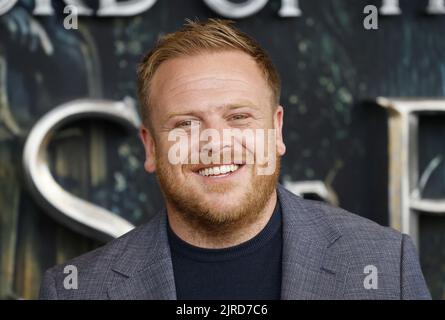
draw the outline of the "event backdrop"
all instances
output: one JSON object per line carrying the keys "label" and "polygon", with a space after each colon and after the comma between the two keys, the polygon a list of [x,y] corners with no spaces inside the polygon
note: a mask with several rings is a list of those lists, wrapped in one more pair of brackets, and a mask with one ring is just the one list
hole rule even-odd
{"label": "event backdrop", "polygon": [[[281,74],[283,84],[281,102],[285,111],[284,136],[288,151],[282,161],[281,182],[286,183],[302,181],[319,181],[336,195],[339,206],[384,225],[390,224],[388,137],[388,111],[376,103],[376,97],[439,98],[445,97],[445,15],[426,15],[427,0],[400,1],[401,15],[378,16],[378,29],[364,29],[364,6],[371,4],[381,8],[381,0],[299,0],[301,15],[297,17],[280,17],[281,0],[270,0],[260,11],[248,17],[237,19],[237,26],[255,38],[268,51]],[[102,245],[104,241],[87,235],[49,215],[30,193],[22,162],[24,144],[34,124],[57,106],[79,99],[102,99],[121,102],[127,97],[136,99],[136,68],[141,57],[163,34],[178,29],[186,19],[222,17],[202,0],[158,0],[148,9],[131,17],[98,16],[99,1],[87,1],[94,14],[78,17],[78,29],[65,29],[64,1],[52,1],[53,14],[41,15],[34,13],[35,1],[20,0],[0,17],[0,298],[36,298],[43,272],[49,267]],[[135,131],[128,130],[112,121],[92,118],[83,118],[62,126],[51,139],[47,161],[56,180],[64,189],[77,196],[106,209],[136,225],[148,220],[163,204],[155,176],[143,172],[144,157],[142,146]],[[445,216],[424,214],[419,217],[419,247],[422,266],[434,298],[445,299]],[[422,120],[419,141],[419,172],[424,171],[433,158],[437,159],[434,173],[425,189],[435,199],[445,198],[445,136],[445,117],[437,115]],[[0,9],[8,4],[8,0],[0,0]],[[239,4],[247,1],[230,1]]]}

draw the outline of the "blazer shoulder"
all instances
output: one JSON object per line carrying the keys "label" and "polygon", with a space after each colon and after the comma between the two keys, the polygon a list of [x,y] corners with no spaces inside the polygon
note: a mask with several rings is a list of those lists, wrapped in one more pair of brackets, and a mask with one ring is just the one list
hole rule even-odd
{"label": "blazer shoulder", "polygon": [[159,214],[157,214],[146,223],[137,227],[125,234],[115,239],[100,247],[79,256],[52,267],[46,271],[46,275],[54,277],[57,281],[58,277],[65,276],[63,272],[66,266],[74,266],[84,275],[95,275],[94,278],[99,279],[107,273],[111,268],[114,262],[130,247],[136,246],[141,243],[144,243],[149,248],[151,241],[147,241],[147,237],[155,235],[150,230],[156,225],[159,220]]}
{"label": "blazer shoulder", "polygon": [[402,241],[402,233],[390,227],[383,226],[369,219],[343,209],[321,201],[309,200],[303,199],[307,206],[321,213],[326,220],[341,233],[343,237],[347,237],[358,238],[364,240],[375,240]]}
{"label": "blazer shoulder", "polygon": [[280,185],[278,189],[279,193],[280,202],[285,202],[285,206],[293,211],[293,214],[301,215],[305,221],[316,221],[316,223],[337,231],[344,237],[351,237],[370,240],[374,239],[395,241],[394,240],[402,241],[402,234],[398,231],[392,228],[383,226],[371,220],[341,208],[322,201],[308,200],[294,194]]}

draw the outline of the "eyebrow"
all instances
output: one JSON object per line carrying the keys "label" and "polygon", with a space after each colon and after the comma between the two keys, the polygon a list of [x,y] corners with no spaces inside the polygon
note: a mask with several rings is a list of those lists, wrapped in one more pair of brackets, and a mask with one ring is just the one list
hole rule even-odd
{"label": "eyebrow", "polygon": [[[224,105],[219,106],[215,109],[221,109],[234,110],[244,108],[251,108],[256,110],[260,110],[257,106],[252,103],[248,102],[243,102],[239,103],[231,103]],[[188,112],[175,112],[168,114],[167,119],[168,120],[169,120],[175,117],[184,116],[197,116],[200,114],[208,112],[209,111],[192,111]]]}

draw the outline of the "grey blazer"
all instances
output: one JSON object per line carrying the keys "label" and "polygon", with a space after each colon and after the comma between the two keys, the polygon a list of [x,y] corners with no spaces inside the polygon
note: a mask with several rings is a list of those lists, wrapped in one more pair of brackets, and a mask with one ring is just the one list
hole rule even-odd
{"label": "grey blazer", "polygon": [[[278,199],[282,207],[283,228],[282,299],[431,299],[430,294],[425,283],[413,243],[408,236],[338,208],[320,202],[305,200],[278,186]],[[95,250],[48,270],[44,276],[40,292],[40,299],[176,299],[175,283],[166,229],[166,214],[164,209],[147,223]],[[67,264],[77,267],[78,284],[77,289],[65,289],[64,284],[64,268]],[[369,273],[367,266],[371,266],[372,280]]]}

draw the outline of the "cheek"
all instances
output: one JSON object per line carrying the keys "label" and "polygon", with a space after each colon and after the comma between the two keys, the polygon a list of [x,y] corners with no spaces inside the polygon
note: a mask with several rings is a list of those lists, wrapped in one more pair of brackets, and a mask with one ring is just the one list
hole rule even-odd
{"label": "cheek", "polygon": [[188,143],[183,141],[176,142],[170,142],[164,145],[160,149],[160,153],[161,151],[160,157],[164,160],[162,161],[167,161],[170,166],[178,166],[190,164],[191,151]]}

